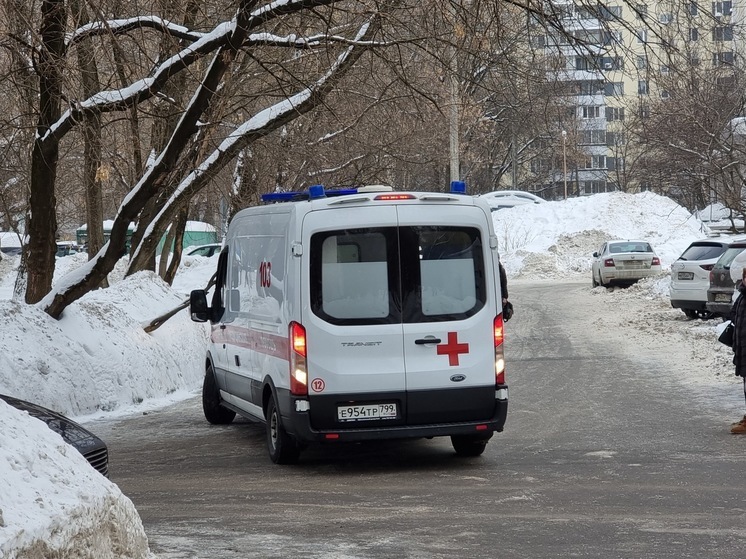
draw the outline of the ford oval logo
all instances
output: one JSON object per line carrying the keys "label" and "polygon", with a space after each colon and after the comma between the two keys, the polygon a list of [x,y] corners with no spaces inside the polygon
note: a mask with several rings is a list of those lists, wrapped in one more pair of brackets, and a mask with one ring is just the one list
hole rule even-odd
{"label": "ford oval logo", "polygon": [[451,381],[456,382],[461,382],[465,380],[466,378],[466,376],[462,374],[455,374],[450,377],[450,379]]}

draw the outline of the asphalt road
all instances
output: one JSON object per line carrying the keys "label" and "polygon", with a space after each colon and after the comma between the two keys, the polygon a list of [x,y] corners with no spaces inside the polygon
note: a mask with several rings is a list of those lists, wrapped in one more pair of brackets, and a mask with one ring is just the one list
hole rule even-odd
{"label": "asphalt road", "polygon": [[495,435],[480,459],[457,459],[447,439],[321,447],[305,451],[298,466],[273,466],[265,452],[263,427],[240,420],[228,427],[207,425],[197,399],[142,416],[93,426],[110,443],[110,476],[135,503],[157,558],[543,558],[548,557],[649,558],[742,558],[746,552],[746,490],[744,480],[746,439],[728,434],[727,421],[713,406],[734,394],[713,387],[694,391],[677,381],[677,371],[668,370],[665,355],[635,354],[604,343],[603,334],[590,325],[594,302],[577,306],[575,295],[590,285],[548,283],[510,286],[517,314],[508,324],[507,347],[510,406],[505,433]]}

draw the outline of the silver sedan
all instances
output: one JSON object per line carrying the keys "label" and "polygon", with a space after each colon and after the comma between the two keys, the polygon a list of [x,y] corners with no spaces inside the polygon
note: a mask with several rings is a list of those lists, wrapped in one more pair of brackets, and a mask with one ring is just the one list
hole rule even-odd
{"label": "silver sedan", "polygon": [[647,241],[641,240],[616,240],[605,242],[598,251],[593,253],[592,270],[592,286],[609,286],[615,284],[632,284],[643,278],[654,276],[661,272],[660,259]]}

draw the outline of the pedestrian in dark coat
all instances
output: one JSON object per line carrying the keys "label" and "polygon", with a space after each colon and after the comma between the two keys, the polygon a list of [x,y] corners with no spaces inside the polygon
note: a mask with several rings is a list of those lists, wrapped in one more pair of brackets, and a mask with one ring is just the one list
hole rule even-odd
{"label": "pedestrian in dark coat", "polygon": [[504,320],[511,320],[514,311],[512,303],[508,302],[508,296],[507,275],[501,262],[498,260],[501,289],[501,294]]}
{"label": "pedestrian in dark coat", "polygon": [[[743,378],[744,382],[744,395],[746,399],[746,290],[746,268],[742,268],[742,279],[736,282],[736,289],[739,294],[731,310],[731,321],[734,326],[733,344],[732,347],[734,354],[733,362],[735,366],[735,374]],[[731,426],[731,432],[735,434],[746,434],[746,414],[742,419]]]}

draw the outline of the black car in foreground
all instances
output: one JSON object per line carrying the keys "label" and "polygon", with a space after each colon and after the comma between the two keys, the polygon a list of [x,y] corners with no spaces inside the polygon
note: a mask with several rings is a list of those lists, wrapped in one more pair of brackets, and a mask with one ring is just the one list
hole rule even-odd
{"label": "black car in foreground", "polygon": [[48,427],[60,435],[64,441],[72,446],[81,453],[96,470],[108,477],[108,447],[102,440],[80,425],[68,418],[56,412],[38,405],[9,396],[0,394],[0,398],[8,404],[46,423]]}

